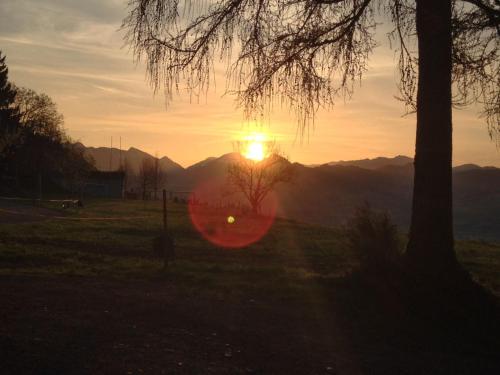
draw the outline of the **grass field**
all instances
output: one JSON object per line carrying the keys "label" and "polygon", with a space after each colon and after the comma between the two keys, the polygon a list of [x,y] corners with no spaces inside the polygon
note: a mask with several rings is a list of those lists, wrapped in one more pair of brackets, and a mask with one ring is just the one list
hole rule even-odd
{"label": "grass field", "polygon": [[[82,209],[59,209],[57,204],[46,203],[43,207],[52,209],[48,218],[33,219],[28,215],[22,215],[11,222],[3,222],[0,227],[0,273],[10,275],[56,275],[91,276],[109,278],[132,277],[152,279],[164,277],[161,261],[153,258],[152,239],[160,233],[162,226],[161,203],[152,201],[91,201]],[[286,285],[312,282],[316,279],[337,277],[351,271],[357,262],[355,257],[349,250],[340,230],[315,226],[284,220],[277,220],[269,233],[259,242],[243,249],[225,249],[210,244],[192,227],[185,204],[171,204],[168,208],[170,229],[175,236],[177,260],[170,268],[169,277],[180,277],[185,282],[201,282],[206,287],[212,284],[246,284],[250,277],[252,287],[258,279],[261,287],[282,289],[283,285],[275,282],[274,277],[282,277]],[[500,244],[477,241],[458,241],[457,246],[458,256],[463,265],[482,283],[496,293],[500,294]],[[51,220],[50,215],[65,217]],[[105,220],[91,220],[101,217]]]}
{"label": "grass field", "polygon": [[[2,223],[0,230],[0,265],[2,274],[94,276],[104,278],[116,278],[131,277],[152,279],[165,277],[161,261],[153,258],[152,245],[153,238],[161,232],[162,224],[161,204],[157,202],[113,201],[91,201],[84,209],[58,210],[53,213],[66,218],[29,221],[29,217],[10,223]],[[212,245],[199,235],[192,226],[185,205],[173,204],[168,207],[169,227],[175,237],[177,258],[170,268],[167,276],[182,278],[184,282],[201,282],[206,287],[213,283],[230,284],[245,283],[248,277],[257,279],[271,288],[282,287],[265,275],[278,276],[288,280],[305,280],[316,277],[330,277],[349,271],[354,261],[343,245],[340,237],[336,231],[282,220],[278,220],[272,229],[260,242],[243,249],[227,249]],[[105,220],[89,220],[89,218],[105,218]]]}
{"label": "grass field", "polygon": [[[169,226],[176,240],[176,261],[164,272],[161,261],[153,257],[152,240],[161,231],[161,207],[159,202],[117,201],[87,201],[85,208],[64,210],[50,204],[36,210],[34,217],[30,208],[11,205],[0,211],[0,275],[2,285],[0,313],[4,322],[0,332],[0,366],[5,365],[3,373],[295,373],[489,373],[500,367],[497,355],[498,337],[490,324],[474,333],[460,328],[476,322],[472,316],[470,322],[453,320],[449,325],[414,310],[411,302],[375,282],[350,276],[358,261],[349,250],[340,230],[308,225],[279,219],[260,242],[243,249],[224,249],[207,243],[192,227],[185,205],[169,204]],[[458,258],[473,277],[495,294],[500,296],[500,245],[478,241],[461,241],[457,243]]]}

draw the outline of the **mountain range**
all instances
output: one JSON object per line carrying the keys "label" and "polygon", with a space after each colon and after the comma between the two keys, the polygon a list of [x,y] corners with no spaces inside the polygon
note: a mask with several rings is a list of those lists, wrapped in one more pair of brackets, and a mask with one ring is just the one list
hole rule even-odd
{"label": "mountain range", "polygon": [[392,158],[383,157],[379,157],[372,159],[365,159],[345,161],[335,161],[327,163],[327,165],[332,166],[338,165],[345,166],[354,166],[366,169],[375,170],[387,166],[404,166],[413,163],[413,159],[406,156],[399,155]]}
{"label": "mountain range", "polygon": [[[278,215],[290,219],[330,226],[343,224],[356,207],[365,202],[369,202],[374,208],[388,211],[396,223],[404,229],[408,228],[410,215],[413,179],[413,159],[402,155],[391,158],[382,157],[371,159],[332,162],[316,166],[308,166],[298,163],[293,163],[294,179],[291,183],[278,186],[276,190],[279,201]],[[454,212],[454,226],[458,238],[472,238],[499,241],[500,237],[500,169],[493,167],[483,167],[473,164],[465,164],[453,168]],[[226,177],[227,166],[239,155],[232,153],[217,157],[211,157],[185,168],[166,157],[160,158],[160,166],[167,174],[167,182],[165,188],[172,191],[190,191],[207,181],[222,184]],[[109,170],[110,162],[113,169],[117,169],[120,164],[120,150],[102,147],[98,148],[89,147],[84,150],[88,155],[92,156],[98,169]],[[136,174],[143,158],[153,158],[153,156],[135,148],[121,152],[122,160],[126,160]]]}
{"label": "mountain range", "polygon": [[[104,171],[111,171],[118,170],[126,161],[133,172],[137,174],[143,159],[149,159],[153,160],[154,156],[147,153],[136,148],[132,147],[127,150],[121,150],[117,148],[101,147],[86,147],[81,143],[77,143],[76,146],[84,149],[85,154],[91,157],[95,163],[96,169]],[[159,164],[161,169],[166,172],[169,173],[180,171],[184,169],[184,168],[164,155],[163,157],[159,158]]]}

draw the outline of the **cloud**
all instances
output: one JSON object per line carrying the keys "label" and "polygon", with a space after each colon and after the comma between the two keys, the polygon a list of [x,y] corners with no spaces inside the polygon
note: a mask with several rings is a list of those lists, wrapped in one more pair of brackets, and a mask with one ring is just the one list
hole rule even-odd
{"label": "cloud", "polygon": [[3,0],[0,4],[0,32],[3,34],[26,34],[39,33],[46,34],[73,32],[90,23],[113,24],[120,24],[122,18],[124,13],[125,6],[124,1],[114,0],[7,0]]}

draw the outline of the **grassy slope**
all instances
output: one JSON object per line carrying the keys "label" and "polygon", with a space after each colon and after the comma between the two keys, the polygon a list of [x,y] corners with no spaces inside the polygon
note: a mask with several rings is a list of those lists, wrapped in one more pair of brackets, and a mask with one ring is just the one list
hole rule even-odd
{"label": "grassy slope", "polygon": [[[58,274],[109,277],[123,277],[154,278],[161,277],[161,263],[152,257],[152,238],[159,233],[161,226],[161,208],[159,202],[107,201],[88,202],[83,210],[58,211],[69,218],[22,222],[4,223],[0,225],[0,274],[38,274],[54,276]],[[355,265],[356,261],[345,245],[341,234],[338,230],[281,220],[277,220],[269,233],[259,242],[244,249],[221,249],[207,243],[192,227],[184,205],[170,205],[169,210],[169,222],[176,239],[177,262],[171,267],[171,275],[193,282],[203,281],[203,285],[235,283],[255,285],[256,279],[262,288],[282,288],[274,281],[277,275],[289,284],[304,284],[313,279],[334,277],[347,272]],[[473,275],[496,293],[500,294],[500,244],[476,241],[458,241],[457,252],[460,260]],[[126,220],[71,220],[86,217],[142,218]]]}

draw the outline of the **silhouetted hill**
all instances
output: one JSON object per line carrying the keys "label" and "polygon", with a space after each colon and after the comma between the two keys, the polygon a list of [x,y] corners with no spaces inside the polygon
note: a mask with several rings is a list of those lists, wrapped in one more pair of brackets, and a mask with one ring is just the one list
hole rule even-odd
{"label": "silhouetted hill", "polygon": [[479,168],[464,170],[455,170],[453,175],[455,212],[454,222],[457,233],[462,234],[462,233],[472,237],[489,238],[500,240],[500,169],[492,167],[479,167]]}
{"label": "silhouetted hill", "polygon": [[401,178],[400,174],[371,170],[354,166],[335,165],[333,166],[325,165],[315,168],[309,168],[295,164],[295,181],[291,184],[278,186],[279,197],[281,201],[280,212],[283,216],[300,220],[309,221],[325,225],[338,225],[343,223],[352,213],[354,209],[365,201],[369,202],[375,208],[389,210],[396,221],[401,225],[407,226],[408,214],[411,201],[411,190],[412,182],[411,178]]}
{"label": "silhouetted hill", "polygon": [[465,164],[458,166],[454,167],[454,170],[455,172],[472,170],[477,169],[481,169],[481,167],[475,164]]}
{"label": "silhouetted hill", "polygon": [[412,158],[405,156],[399,155],[392,158],[383,157],[379,157],[372,159],[365,159],[346,161],[335,161],[327,163],[327,165],[332,166],[336,165],[351,166],[356,166],[361,168],[370,169],[377,169],[382,167],[391,166],[403,166],[413,162]]}
{"label": "silhouetted hill", "polygon": [[[305,166],[294,162],[295,178],[292,183],[279,186],[277,191],[280,202],[278,214],[283,217],[325,225],[338,225],[344,223],[356,207],[366,201],[375,208],[389,211],[397,224],[404,228],[409,227],[413,179],[413,163],[396,165],[392,164],[384,165],[379,160],[392,160],[387,158],[377,158],[377,168],[363,168],[352,165],[323,165],[316,167]],[[500,209],[500,169],[489,167],[470,168],[459,166],[453,170],[454,186],[455,226],[458,238],[476,238],[500,240],[500,220],[498,216]],[[192,190],[206,181],[224,184],[228,164],[240,155],[228,154],[218,158],[211,158],[196,164],[173,176],[168,184],[173,190]]]}
{"label": "silhouetted hill", "polygon": [[214,182],[223,183],[226,177],[227,168],[229,164],[237,160],[241,155],[237,153],[230,153],[217,157],[211,157],[206,159],[187,168],[181,172],[172,176],[171,181],[168,185],[175,190],[191,190],[202,183],[207,181]]}
{"label": "silhouetted hill", "polygon": [[[80,143],[78,145],[84,148],[86,154],[90,156],[94,159],[97,169],[106,171],[119,169],[120,165],[126,160],[128,164],[134,173],[137,174],[141,164],[144,159],[153,159],[154,156],[136,148],[132,147],[127,150],[120,150],[116,148],[102,147],[86,147]],[[160,167],[164,172],[171,173],[177,173],[185,169],[184,168],[164,155],[159,160]]]}
{"label": "silhouetted hill", "polygon": [[209,157],[205,159],[192,165],[187,168],[188,169],[198,168],[203,166],[217,159],[217,157]]}
{"label": "silhouetted hill", "polygon": [[[395,222],[403,228],[409,227],[413,179],[413,160],[405,155],[393,158],[379,157],[381,158],[334,162],[313,167],[294,163],[295,177],[293,183],[278,186],[277,192],[280,203],[278,214],[283,217],[325,225],[338,225],[344,223],[356,207],[366,201],[375,208],[389,211]],[[500,169],[493,167],[482,167],[472,164],[464,164],[453,169],[455,224],[457,238],[479,238],[489,240],[500,240]],[[160,164],[164,171],[168,172],[167,189],[175,191],[190,191],[207,182],[224,185],[228,165],[242,156],[237,153],[231,153],[216,157],[210,157],[185,169],[167,157],[160,158]],[[109,171],[110,149],[88,147],[85,151],[95,159],[97,168]],[[136,173],[143,158],[154,157],[134,147],[122,152]],[[119,164],[119,149],[113,149],[113,168],[117,168]]]}

